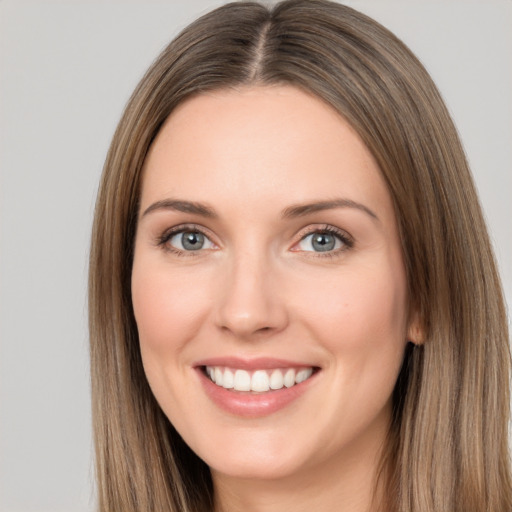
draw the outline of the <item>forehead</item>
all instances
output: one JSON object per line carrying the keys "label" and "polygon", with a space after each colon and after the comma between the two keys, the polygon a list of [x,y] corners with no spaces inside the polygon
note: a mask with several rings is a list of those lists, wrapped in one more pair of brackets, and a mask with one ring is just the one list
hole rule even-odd
{"label": "forehead", "polygon": [[244,198],[243,208],[249,208],[253,202],[264,201],[270,207],[274,202],[282,204],[329,198],[342,195],[356,201],[371,201],[375,208],[389,208],[391,203],[383,178],[373,157],[352,127],[332,108],[316,97],[291,86],[264,86],[220,91],[196,96],[184,102],[169,116],[152,145],[145,163],[141,208],[149,202],[169,196],[222,204],[232,204],[235,199]]}

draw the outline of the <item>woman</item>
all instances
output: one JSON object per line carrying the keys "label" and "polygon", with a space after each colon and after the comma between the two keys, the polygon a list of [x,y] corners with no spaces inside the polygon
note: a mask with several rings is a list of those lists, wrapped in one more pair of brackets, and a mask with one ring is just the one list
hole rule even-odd
{"label": "woman", "polygon": [[506,318],[498,276],[475,191],[455,128],[430,77],[408,49],[383,27],[352,9],[322,0],[293,0],[268,8],[244,1],[222,7],[193,23],[165,49],[136,89],[121,120],[108,155],[98,199],[93,236],[90,278],[90,320],[99,510],[286,510],[506,511],[512,507],[508,448],[509,358]]}

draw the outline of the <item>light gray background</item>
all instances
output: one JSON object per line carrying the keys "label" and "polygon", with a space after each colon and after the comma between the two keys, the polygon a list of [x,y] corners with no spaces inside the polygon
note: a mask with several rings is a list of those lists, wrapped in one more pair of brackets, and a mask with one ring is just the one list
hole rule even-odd
{"label": "light gray background", "polygon": [[[86,316],[86,273],[89,234],[96,188],[107,147],[126,100],[146,68],[164,45],[193,18],[223,1],[215,0],[137,3],[68,1],[27,3],[13,0],[0,2],[0,412],[0,510],[7,512],[61,512],[93,510],[93,499]],[[347,3],[375,17],[402,38],[421,58],[437,82],[456,121],[472,165],[502,271],[508,302],[512,305],[512,202],[512,4],[511,0],[467,2],[355,0]]]}

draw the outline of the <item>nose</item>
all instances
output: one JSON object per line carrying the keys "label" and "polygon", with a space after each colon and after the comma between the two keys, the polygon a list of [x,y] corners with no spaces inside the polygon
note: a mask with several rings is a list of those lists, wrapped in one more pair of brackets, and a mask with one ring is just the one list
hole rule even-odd
{"label": "nose", "polygon": [[221,287],[216,309],[216,324],[222,330],[240,339],[254,339],[268,336],[282,331],[288,325],[288,314],[279,279],[268,259],[260,255],[246,255],[235,259],[227,267]]}

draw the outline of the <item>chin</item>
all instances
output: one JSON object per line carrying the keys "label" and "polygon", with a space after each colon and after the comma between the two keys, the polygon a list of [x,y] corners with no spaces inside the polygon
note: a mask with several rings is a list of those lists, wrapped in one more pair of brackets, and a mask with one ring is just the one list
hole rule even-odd
{"label": "chin", "polygon": [[261,425],[254,429],[237,431],[233,429],[228,436],[216,436],[214,432],[207,440],[201,439],[197,445],[192,441],[191,446],[199,457],[209,466],[213,474],[217,473],[233,478],[263,480],[274,480],[285,479],[298,474],[322,460],[322,451],[313,445],[314,439],[308,440],[298,435],[294,435],[289,429],[285,432],[279,431]]}
{"label": "chin", "polygon": [[231,478],[253,480],[280,480],[285,479],[299,473],[304,464],[296,460],[283,459],[283,456],[270,456],[266,457],[256,456],[249,458],[231,457],[225,460],[219,461],[214,465],[209,465],[213,475],[220,474]]}

